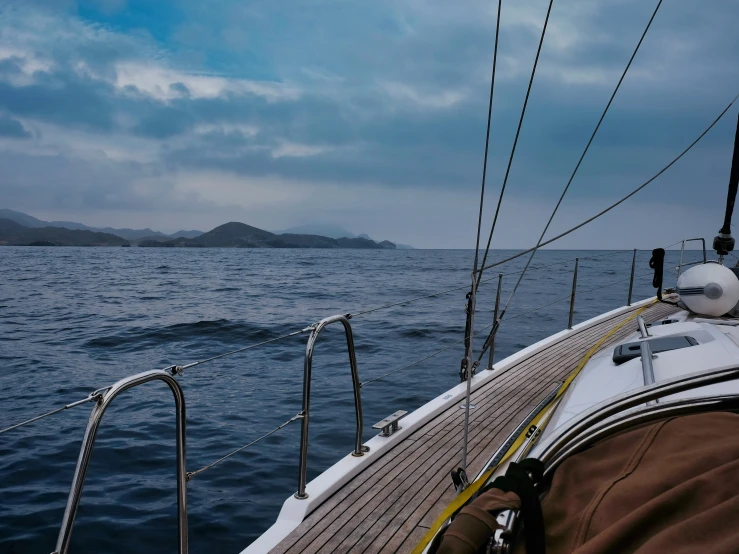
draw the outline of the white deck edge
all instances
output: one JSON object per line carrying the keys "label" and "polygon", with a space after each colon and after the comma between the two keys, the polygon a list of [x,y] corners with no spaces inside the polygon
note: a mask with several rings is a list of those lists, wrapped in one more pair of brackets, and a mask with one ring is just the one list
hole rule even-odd
{"label": "white deck edge", "polygon": [[[455,404],[463,400],[466,395],[466,383],[460,383],[417,409],[399,421],[402,428],[389,437],[375,436],[365,443],[371,450],[362,457],[347,455],[307,484],[306,491],[309,498],[301,500],[291,496],[285,501],[275,523],[256,540],[243,550],[240,554],[266,554],[292,532],[308,516],[333,494],[380,457],[413,432]],[[602,314],[545,338],[515,353],[496,363],[493,370],[481,370],[472,380],[471,387],[473,392],[483,386],[502,373],[529,357],[557,343],[575,333],[632,310],[651,304],[656,297],[652,297]]]}

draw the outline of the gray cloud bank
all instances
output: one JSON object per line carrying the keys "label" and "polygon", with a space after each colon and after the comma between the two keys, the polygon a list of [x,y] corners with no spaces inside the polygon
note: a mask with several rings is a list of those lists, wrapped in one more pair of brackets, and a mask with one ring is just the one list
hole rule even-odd
{"label": "gray cloud bank", "polygon": [[[105,3],[102,24],[81,18],[76,5],[12,4],[0,10],[0,207],[19,209],[47,219],[71,219],[97,225],[208,229],[231,219],[270,229],[323,220],[423,247],[469,247],[473,246],[494,25],[493,2],[408,1],[350,5],[339,3],[244,3],[221,0],[204,7],[186,0],[177,5],[178,24],[163,39],[155,29],[125,28],[114,19],[126,3]],[[553,232],[580,221],[652,175],[698,135],[739,89],[737,3],[727,1],[698,6],[686,1],[664,5],[572,189]],[[654,6],[630,0],[591,2],[561,0],[555,6],[507,194],[497,247],[525,247],[536,237],[578,157]],[[735,122],[734,111],[680,165],[606,220],[562,243],[562,247],[648,247],[689,234],[712,235],[720,225]],[[547,4],[539,1],[504,7],[491,151],[488,209],[499,189]]]}

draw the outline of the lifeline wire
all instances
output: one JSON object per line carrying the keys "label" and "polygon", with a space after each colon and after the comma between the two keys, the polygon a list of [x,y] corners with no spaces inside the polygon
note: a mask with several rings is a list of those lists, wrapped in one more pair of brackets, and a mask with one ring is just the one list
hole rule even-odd
{"label": "lifeline wire", "polygon": [[91,395],[84,399],[76,401],[35,417],[19,423],[15,424],[0,430],[0,434],[26,425],[58,413],[96,399],[98,397]]}
{"label": "lifeline wire", "polygon": [[498,266],[531,252],[540,247],[545,246],[562,238],[590,223],[618,206],[633,196],[659,177],[664,173],[678,161],[700,141],[721,119],[732,106],[739,97],[738,93],[725,108],[707,128],[688,146],[676,157],[652,177],[625,196],[590,218],[562,233],[544,242],[539,245],[523,251],[510,257],[491,264],[487,266],[483,266],[480,271]]}
{"label": "lifeline wire", "polygon": [[482,262],[482,266],[478,273],[481,278],[489,251],[492,238],[497,221],[501,205],[515,152],[521,129],[527,106],[541,51],[553,3],[554,0],[550,0],[538,47],[524,102],[506,171],[503,183],[496,208],[494,217]]}
{"label": "lifeline wire", "polygon": [[311,331],[313,327],[306,327],[306,328],[284,335],[242,348],[231,351],[181,366],[174,366],[174,367],[178,373],[190,368],[218,359],[229,356],[249,350],[271,343]]}
{"label": "lifeline wire", "polygon": [[[538,311],[544,308],[549,307],[557,303],[570,299],[572,295],[569,294],[550,303],[542,305],[533,309],[511,315],[508,319],[509,320],[524,316]],[[598,290],[630,280],[631,276],[625,278],[587,289],[578,289],[577,292],[581,294]],[[642,277],[652,275],[652,270],[641,274],[635,275],[635,277]]]}
{"label": "lifeline wire", "polygon": [[[180,366],[177,365],[166,368],[174,374],[179,374],[185,370],[211,361],[229,356],[265,345],[274,342],[298,335],[313,330],[310,326],[301,330],[297,331],[245,347]],[[86,398],[63,406],[25,421],[10,426],[0,430],[0,434],[26,425],[68,409],[99,398],[98,393],[106,388],[96,390]]]}
{"label": "lifeline wire", "polygon": [[[404,370],[419,364],[442,353],[463,342],[469,338],[467,335],[463,339],[454,341],[444,348],[435,352],[431,355],[406,365],[392,370],[382,375],[360,383],[360,387],[382,379],[390,375]],[[490,324],[481,328],[478,332],[485,330],[494,324]]]}
{"label": "lifeline wire", "polygon": [[[588,261],[600,258],[605,256],[622,254],[627,252],[631,253],[634,249],[630,249],[626,250],[610,251],[609,252],[597,255],[591,255],[580,257],[580,261]],[[568,264],[573,261],[569,259],[542,266],[535,266],[529,267],[529,270],[535,270],[544,269],[558,265]],[[505,273],[499,274],[503,276],[516,275],[522,273],[524,270],[518,270]],[[482,281],[485,282],[494,278],[492,278]]]}
{"label": "lifeline wire", "polygon": [[[468,338],[465,338],[451,342],[449,345],[423,358],[390,371],[379,376],[360,383],[361,387],[412,367],[436,356],[450,349],[463,342]],[[554,301],[523,312],[511,315],[508,319],[513,319],[536,312],[540,310],[571,298],[571,294],[567,295]],[[582,289],[577,292],[584,293],[600,289],[629,280],[631,276],[588,289]],[[477,334],[493,326],[494,322],[479,329],[475,334]],[[641,277],[652,274],[651,271],[634,276]]]}
{"label": "lifeline wire", "polygon": [[221,462],[241,451],[257,443],[282,429],[291,423],[303,417],[303,411],[297,414],[277,427],[249,443],[237,449],[207,465],[195,471],[187,473],[187,481],[189,481],[198,474],[211,468]]}
{"label": "lifeline wire", "polygon": [[[521,313],[517,313],[509,317],[508,320],[514,319],[540,310],[560,302],[571,298],[573,294],[568,294],[568,295],[560,298],[552,302]],[[605,288],[631,279],[631,276],[588,289],[577,289],[580,294]],[[485,346],[474,364],[479,364],[487,349]],[[650,271],[634,276],[637,277],[642,277],[653,273]],[[495,326],[495,322],[487,327]],[[679,241],[669,246],[673,246],[681,241]],[[683,266],[690,265],[688,264],[683,264]],[[496,321],[500,321],[500,317],[499,319]]]}
{"label": "lifeline wire", "polygon": [[[459,290],[467,289],[470,285],[463,285],[410,299],[363,310],[359,312],[350,314],[352,318],[354,318],[378,311],[398,306],[408,304],[420,300],[431,298]],[[628,250],[622,250],[610,251],[595,255],[590,255],[580,258],[582,260],[589,260],[612,255],[616,255],[627,252],[632,252],[633,248]],[[554,262],[550,264],[534,266],[529,268],[531,270],[545,269],[570,262],[573,260],[563,260],[565,261]],[[497,279],[497,276],[479,280],[478,285]],[[503,276],[519,274],[523,270],[517,270],[508,273],[504,273]]]}

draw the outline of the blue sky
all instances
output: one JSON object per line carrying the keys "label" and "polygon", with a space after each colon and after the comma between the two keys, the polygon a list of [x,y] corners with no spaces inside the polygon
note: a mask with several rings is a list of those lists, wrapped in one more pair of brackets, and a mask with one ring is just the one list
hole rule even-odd
{"label": "blue sky", "polygon": [[[351,2],[335,0],[252,1],[12,0],[0,6],[0,205],[48,219],[76,220],[95,225],[207,229],[233,219],[271,230],[314,222],[331,222],[352,230],[423,247],[472,247],[474,239],[497,2],[429,0]],[[665,2],[553,226],[552,234],[588,217],[656,172],[698,135],[739,90],[738,3],[727,1]],[[651,0],[556,0],[493,247],[526,247],[535,241],[655,5]],[[561,247],[653,247],[691,235],[713,237],[721,223],[737,111],[735,107],[701,144],[669,172],[619,210],[562,242]],[[544,0],[504,1],[492,135],[486,218],[487,222],[501,183],[547,5]]]}

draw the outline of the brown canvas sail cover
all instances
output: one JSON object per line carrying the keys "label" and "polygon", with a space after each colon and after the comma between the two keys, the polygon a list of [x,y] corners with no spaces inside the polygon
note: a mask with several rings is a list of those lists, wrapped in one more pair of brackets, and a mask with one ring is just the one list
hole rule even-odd
{"label": "brown canvas sail cover", "polygon": [[[694,553],[739,554],[739,415],[724,411],[672,418],[626,431],[602,441],[585,451],[570,457],[555,472],[550,489],[542,500],[545,528],[547,554],[597,554],[610,553],[671,554]],[[500,510],[518,506],[518,499],[514,493],[490,489],[462,511],[446,532],[437,551],[441,554],[475,554],[487,541],[495,527],[495,514]],[[515,554],[525,554],[524,541],[518,541]]]}

